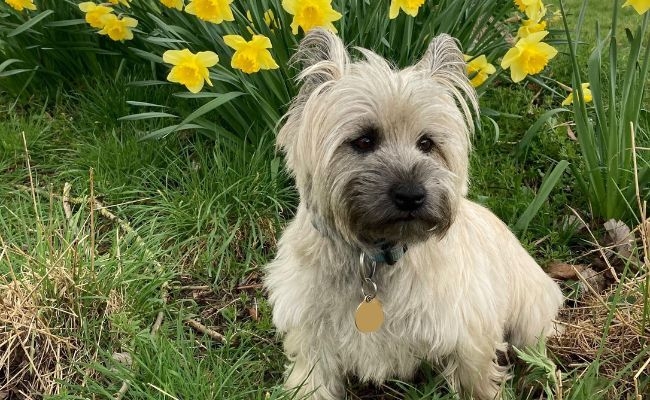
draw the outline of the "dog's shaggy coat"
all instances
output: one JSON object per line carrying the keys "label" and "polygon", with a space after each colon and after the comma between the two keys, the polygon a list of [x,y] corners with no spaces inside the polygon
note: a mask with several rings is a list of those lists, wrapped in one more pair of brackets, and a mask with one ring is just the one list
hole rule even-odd
{"label": "dog's shaggy coat", "polygon": [[[265,285],[269,292],[275,326],[284,336],[285,349],[289,362],[286,385],[313,399],[343,399],[345,376],[352,373],[364,381],[381,382],[390,377],[409,379],[424,359],[436,365],[455,391],[482,399],[495,399],[507,371],[496,363],[496,353],[507,349],[507,342],[519,347],[535,344],[539,337],[553,333],[553,320],[564,299],[559,289],[522,247],[504,223],[486,209],[467,200],[469,138],[477,99],[465,73],[465,63],[455,41],[445,34],[434,38],[422,60],[412,67],[397,71],[375,53],[359,48],[365,59],[352,63],[340,39],[326,31],[316,29],[307,34],[298,51],[298,59],[303,63],[302,88],[286,117],[277,141],[295,178],[301,201],[294,219],[282,234],[276,259],[266,267]],[[385,246],[408,246],[408,251],[393,265],[379,263],[374,277],[386,322],[374,333],[361,333],[355,328],[354,313],[362,300],[362,276],[369,276],[368,265],[360,265],[361,252],[371,258]],[[418,202],[405,207],[396,200],[396,194]]]}

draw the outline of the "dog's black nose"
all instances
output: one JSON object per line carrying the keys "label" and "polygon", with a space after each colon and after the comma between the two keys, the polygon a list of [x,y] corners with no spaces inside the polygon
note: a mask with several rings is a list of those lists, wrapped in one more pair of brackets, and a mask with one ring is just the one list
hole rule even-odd
{"label": "dog's black nose", "polygon": [[389,194],[393,202],[398,209],[402,211],[413,211],[421,207],[425,200],[426,194],[425,188],[420,183],[400,183],[393,186],[390,190]]}

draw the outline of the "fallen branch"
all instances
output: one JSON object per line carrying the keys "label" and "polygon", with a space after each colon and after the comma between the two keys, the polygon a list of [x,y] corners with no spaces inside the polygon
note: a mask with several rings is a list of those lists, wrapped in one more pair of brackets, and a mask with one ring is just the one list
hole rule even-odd
{"label": "fallen branch", "polygon": [[226,341],[225,337],[220,333],[209,328],[197,321],[189,318],[185,320],[188,325],[199,332],[209,336],[213,339],[224,344]]}

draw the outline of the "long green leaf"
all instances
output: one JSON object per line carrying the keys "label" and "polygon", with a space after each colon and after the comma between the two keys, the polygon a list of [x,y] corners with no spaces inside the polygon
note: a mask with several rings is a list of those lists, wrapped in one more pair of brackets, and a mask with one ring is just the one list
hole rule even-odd
{"label": "long green leaf", "polygon": [[30,19],[13,30],[7,34],[7,37],[13,37],[20,34],[25,31],[29,29],[41,21],[49,16],[55,12],[52,9],[43,11],[35,17]]}
{"label": "long green leaf", "polygon": [[569,164],[567,160],[562,160],[556,165],[550,173],[545,176],[538,192],[536,196],[519,218],[515,225],[514,229],[520,232],[524,232],[550,194],[553,189],[559,182],[565,170]]}

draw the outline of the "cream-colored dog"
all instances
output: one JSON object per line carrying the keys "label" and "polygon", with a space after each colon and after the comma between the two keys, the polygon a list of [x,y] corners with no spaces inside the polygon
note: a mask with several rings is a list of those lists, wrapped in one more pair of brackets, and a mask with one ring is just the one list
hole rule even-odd
{"label": "cream-colored dog", "polygon": [[266,268],[265,284],[270,296],[275,327],[284,335],[285,352],[290,361],[286,385],[313,399],[342,399],[346,374],[354,374],[364,381],[379,383],[391,377],[409,379],[424,359],[438,366],[452,388],[466,396],[488,399],[496,398],[507,371],[496,363],[496,352],[506,350],[508,342],[519,347],[535,344],[539,337],[552,333],[554,318],[564,299],[560,290],[527,253],[504,223],[484,207],[467,200],[469,138],[477,99],[465,73],[465,63],[455,40],[445,34],[434,38],[422,60],[413,66],[399,71],[368,49],[359,49],[365,60],[352,62],[340,39],[324,30],[312,30],[301,43],[297,57],[304,65],[301,91],[293,103],[277,139],[295,179],[301,200],[295,217],[281,237],[277,257]]}

